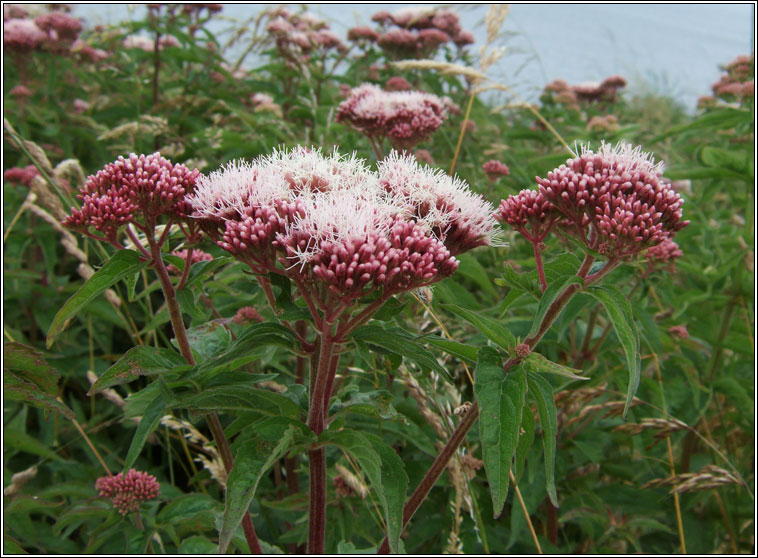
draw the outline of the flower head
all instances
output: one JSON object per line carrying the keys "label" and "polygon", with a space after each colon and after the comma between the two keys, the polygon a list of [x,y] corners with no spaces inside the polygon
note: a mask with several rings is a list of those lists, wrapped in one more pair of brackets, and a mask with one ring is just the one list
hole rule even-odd
{"label": "flower head", "polygon": [[[458,266],[454,254],[489,242],[492,235],[491,209],[483,199],[470,193],[463,182],[435,171],[421,169],[412,156],[392,154],[376,174],[353,156],[323,155],[320,151],[299,147],[288,151],[279,151],[250,163],[234,163],[200,180],[191,201],[197,218],[215,223],[219,227],[218,244],[257,271],[269,271],[279,264],[299,283],[327,285],[328,291],[349,301],[377,289],[390,293],[426,286],[452,274]],[[420,212],[418,205],[426,202],[429,208]],[[413,189],[426,189],[414,198]]]}
{"label": "flower head", "polygon": [[90,226],[103,233],[109,241],[115,241],[117,232],[121,225],[132,222],[139,216],[153,222],[160,216],[165,214],[184,219],[191,213],[191,207],[184,197],[193,190],[199,173],[198,169],[190,170],[182,164],[173,164],[158,153],[150,155],[131,155],[127,158],[121,157],[94,175],[89,176],[77,197],[82,201],[81,209],[72,208],[72,214],[63,222],[66,226],[85,230]]}
{"label": "flower head", "polygon": [[510,171],[508,167],[503,163],[499,161],[492,159],[494,160],[489,160],[482,165],[482,169],[486,173],[488,178],[491,182],[495,182],[498,178],[502,176],[506,176],[510,175]]}
{"label": "flower head", "polygon": [[516,195],[512,195],[506,200],[502,200],[495,218],[500,221],[507,224],[520,233],[531,242],[542,242],[555,223],[559,215],[554,209],[552,205],[539,191],[525,189]]}
{"label": "flower head", "polygon": [[40,48],[48,39],[48,35],[38,27],[34,20],[30,19],[7,19],[3,25],[3,33],[4,49],[9,49],[21,52],[32,50]]}
{"label": "flower head", "polygon": [[447,112],[444,101],[435,95],[414,91],[385,91],[373,84],[364,84],[352,90],[350,96],[340,104],[336,117],[336,122],[347,122],[354,128],[370,137],[382,138],[387,137],[396,148],[409,149],[428,137],[437,130],[447,116]]}
{"label": "flower head", "polygon": [[[191,257],[189,262],[186,261],[189,253],[188,249],[181,250],[172,252],[172,255],[179,257],[185,261],[185,265],[191,266],[202,261],[210,261],[213,259],[212,255],[202,250],[195,248],[192,251]],[[172,264],[167,267],[167,269],[170,273],[179,274],[182,272],[177,267]]]}
{"label": "flower head", "polygon": [[381,185],[389,192],[399,197],[409,214],[429,228],[447,247],[454,256],[476,247],[491,244],[496,238],[496,229],[491,206],[482,196],[472,192],[465,182],[455,177],[451,177],[438,169],[418,165],[413,156],[392,151],[389,156],[379,163],[378,171]]}
{"label": "flower head", "polygon": [[130,469],[125,476],[121,472],[114,476],[104,476],[97,479],[95,487],[101,497],[110,498],[114,506],[123,516],[132,511],[138,511],[141,503],[145,501],[154,499],[159,495],[160,486],[155,477],[147,473]]}
{"label": "flower head", "polygon": [[[681,219],[683,200],[673,188],[662,180],[662,163],[656,164],[650,154],[643,153],[640,148],[621,143],[614,147],[604,143],[596,153],[584,147],[582,154],[549,173],[545,179],[537,177],[540,193],[571,222],[575,233],[593,248],[610,257],[621,258],[657,244],[672,236],[689,223]],[[587,239],[587,228],[591,234]]]}
{"label": "flower head", "polygon": [[18,167],[14,167],[4,171],[4,181],[17,183],[30,188],[32,180],[37,176],[40,176],[40,173],[36,166],[32,165],[28,165],[22,168]]}

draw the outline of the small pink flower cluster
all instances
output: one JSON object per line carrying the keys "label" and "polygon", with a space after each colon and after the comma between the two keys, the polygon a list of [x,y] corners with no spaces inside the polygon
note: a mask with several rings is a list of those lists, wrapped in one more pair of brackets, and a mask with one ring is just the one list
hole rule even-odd
{"label": "small pink flower cluster", "polygon": [[265,93],[256,93],[250,96],[250,99],[256,112],[265,111],[272,112],[281,117],[282,115],[282,108],[274,100],[271,96]]}
{"label": "small pink flower cluster", "polygon": [[32,180],[36,177],[41,175],[39,171],[34,165],[28,165],[25,167],[14,167],[4,171],[4,180],[8,182],[20,184],[30,188]]}
{"label": "small pink flower cluster", "polygon": [[[677,192],[662,180],[662,164],[655,164],[650,156],[627,144],[610,145],[604,143],[596,154],[585,147],[580,155],[548,173],[547,178],[536,178],[540,192],[526,190],[501,202],[499,218],[513,227],[531,241],[540,241],[560,215],[565,231],[614,262],[631,256],[647,248],[658,245],[672,237],[690,222],[681,220],[683,201]],[[531,234],[525,231],[524,224],[531,226]]]}
{"label": "small pink flower cluster", "polygon": [[614,75],[600,82],[586,82],[571,86],[561,79],[548,83],[545,87],[542,99],[546,100],[551,99],[555,102],[563,105],[572,110],[579,110],[579,102],[589,103],[604,101],[612,103],[616,102],[618,91],[626,86],[627,82],[622,76]]}
{"label": "small pink flower cluster", "polygon": [[336,122],[348,122],[353,128],[372,138],[381,139],[388,138],[395,148],[410,149],[437,130],[447,116],[447,108],[445,102],[435,95],[414,91],[385,91],[373,84],[364,84],[352,90],[349,97],[339,105],[336,116]]}
{"label": "small pink flower cluster", "polygon": [[95,487],[101,497],[110,498],[114,507],[120,514],[125,515],[130,512],[139,510],[141,502],[156,499],[160,492],[160,485],[155,477],[147,473],[138,471],[134,469],[130,469],[125,476],[121,472],[114,476],[103,476],[96,480]]}
{"label": "small pink flower cluster", "polygon": [[[202,250],[195,248],[193,248],[189,264],[190,267],[196,263],[204,261],[210,261],[213,259],[212,255]],[[189,251],[188,249],[181,250],[172,252],[172,255],[182,258],[187,266],[187,258]],[[167,267],[167,269],[170,273],[181,274],[181,269],[172,264]]]}
{"label": "small pink flower cluster", "polygon": [[754,57],[750,55],[742,55],[721,68],[725,71],[717,82],[712,85],[713,96],[703,96],[698,99],[697,107],[701,109],[708,109],[718,106],[719,100],[729,102],[737,102],[744,105],[751,105],[754,101]]}
{"label": "small pink flower cluster", "polygon": [[244,325],[250,323],[255,322],[259,323],[264,321],[264,319],[258,311],[254,307],[250,306],[246,306],[239,309],[235,314],[232,320],[232,323],[240,325]]}
{"label": "small pink flower cluster", "polygon": [[293,14],[285,8],[280,8],[269,12],[268,16],[270,21],[265,29],[274,39],[278,53],[287,60],[301,62],[307,61],[311,52],[316,51],[324,52],[334,49],[343,52],[346,48],[338,37],[330,30],[327,23],[308,12]]}
{"label": "small pink flower cluster", "polygon": [[[4,19],[3,32],[4,48],[16,52],[25,52],[33,50],[43,50],[58,53],[68,53],[82,29],[81,21],[57,10],[39,15],[34,20],[24,16]],[[21,15],[20,11],[12,10],[6,13]]]}
{"label": "small pink flower cluster", "polygon": [[79,39],[77,39],[71,47],[71,53],[79,57],[84,60],[91,62],[99,62],[109,57],[109,53],[101,49],[96,49],[90,45]]}
{"label": "small pink flower cluster", "polygon": [[385,86],[385,91],[409,91],[413,89],[411,85],[405,78],[398,76],[393,76],[386,81]]}
{"label": "small pink flower cluster", "polygon": [[510,171],[506,164],[505,164],[500,161],[492,159],[487,161],[482,165],[482,169],[486,174],[490,182],[493,183],[501,177],[510,175]]}
{"label": "small pink flower cluster", "polygon": [[607,133],[612,133],[618,131],[620,128],[617,116],[610,114],[603,116],[594,116],[587,122],[587,131],[593,131]]}
{"label": "small pink flower cluster", "polygon": [[481,198],[468,191],[465,184],[436,171],[420,168],[412,156],[392,154],[381,162],[377,173],[370,171],[361,160],[333,155],[325,157],[319,152],[300,147],[257,159],[252,164],[237,162],[200,179],[191,201],[202,227],[213,235],[221,247],[238,257],[258,273],[275,271],[288,275],[299,285],[325,284],[330,292],[351,301],[377,289],[392,293],[428,285],[452,274],[458,266],[454,254],[489,243],[493,235],[494,222],[489,205]]}
{"label": "small pink flower cluster", "polygon": [[[122,44],[124,48],[140,50],[147,52],[153,52],[155,47],[154,39],[141,35],[130,35],[125,37]],[[158,45],[159,51],[169,47],[176,47],[181,45],[176,37],[168,35],[160,37],[158,41]]]}
{"label": "small pink flower cluster", "polygon": [[[375,14],[371,19],[382,26],[383,32],[374,41],[391,56],[405,58],[412,57],[421,58],[433,56],[438,47],[452,41],[457,47],[461,48],[474,42],[474,37],[472,33],[461,28],[459,17],[456,13],[449,10],[430,8],[406,8],[392,14],[383,11]],[[360,39],[371,40],[364,32]],[[386,29],[391,25],[396,25],[396,29]]]}
{"label": "small pink flower cluster", "polygon": [[181,219],[188,217],[192,209],[184,197],[193,190],[199,173],[197,169],[190,170],[182,164],[173,164],[158,153],[150,155],[131,155],[127,158],[122,157],[88,178],[77,197],[83,202],[80,210],[73,208],[71,214],[64,222],[65,226],[85,232],[92,227],[104,234],[107,241],[114,243],[120,226],[130,223],[138,224],[138,216],[151,228],[162,214]]}

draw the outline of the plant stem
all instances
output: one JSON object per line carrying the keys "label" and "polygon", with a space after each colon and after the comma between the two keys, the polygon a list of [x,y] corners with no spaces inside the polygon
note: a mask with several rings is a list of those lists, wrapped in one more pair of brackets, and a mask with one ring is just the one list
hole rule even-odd
{"label": "plant stem", "polygon": [[[325,541],[326,505],[326,463],[324,446],[309,450],[310,485],[309,490],[309,523],[307,549],[308,554],[323,554]],[[315,378],[311,383],[308,425],[313,433],[318,436],[322,433],[325,427],[325,410],[324,399],[326,395],[328,378],[332,362],[332,355],[335,343],[331,335],[331,324],[324,320],[321,330],[320,348]]]}
{"label": "plant stem", "polygon": [[[465,438],[471,427],[475,424],[479,414],[478,403],[475,401],[447,442],[406,504],[403,511],[403,526],[405,526],[429,493],[449,461]],[[554,301],[548,309],[536,334],[524,341],[531,349],[535,347],[558,316],[560,312],[571,299],[582,287],[577,284],[570,284]],[[586,277],[595,258],[588,254],[576,274],[581,277]],[[511,367],[519,362],[520,358],[510,358],[505,364],[504,369],[507,374]],[[386,538],[377,552],[385,554],[389,552],[389,544]]]}
{"label": "plant stem", "polygon": [[[195,361],[188,340],[179,305],[176,299],[176,294],[166,267],[162,259],[160,248],[151,232],[147,236],[151,254],[153,266],[157,272],[165,298],[176,340],[182,354],[188,364],[194,365]],[[230,447],[217,414],[212,411],[206,418],[227,473],[231,472],[233,465],[233,458]],[[244,532],[251,552],[255,554],[263,554],[250,516],[248,511],[244,517],[242,523]]]}
{"label": "plant stem", "polygon": [[547,288],[547,284],[542,260],[541,255],[541,251],[539,246],[540,242],[533,242],[533,250],[536,267],[538,274],[541,290],[544,293]]}

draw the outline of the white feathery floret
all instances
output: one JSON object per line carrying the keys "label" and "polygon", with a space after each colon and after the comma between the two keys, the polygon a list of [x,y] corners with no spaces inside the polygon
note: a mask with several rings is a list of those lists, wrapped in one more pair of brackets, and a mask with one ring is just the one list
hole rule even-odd
{"label": "white feathery floret", "polygon": [[642,151],[641,146],[634,146],[628,143],[620,142],[615,145],[603,141],[597,152],[592,151],[589,145],[581,145],[581,157],[596,155],[600,157],[605,161],[616,164],[619,170],[638,170],[653,175],[661,176],[664,170],[664,165],[663,161],[655,162],[653,154]]}
{"label": "white feathery floret", "polygon": [[418,222],[432,229],[440,230],[444,236],[446,228],[453,223],[469,229],[473,235],[487,237],[489,245],[496,241],[497,230],[493,207],[484,197],[471,191],[466,182],[456,176],[451,177],[439,169],[427,166],[421,166],[413,156],[392,151],[378,166],[380,180],[387,189],[404,200],[408,210],[416,216]]}
{"label": "white feathery floret", "polygon": [[325,191],[347,189],[358,189],[367,191],[376,191],[378,186],[375,176],[366,165],[364,160],[357,158],[354,152],[349,155],[340,155],[336,148],[330,155],[322,155],[320,148],[312,149],[298,147],[290,150],[276,149],[270,155],[260,159],[261,166],[266,166],[279,171],[289,184],[289,187],[297,193],[304,190],[317,191]]}
{"label": "white feathery floret", "polygon": [[189,199],[197,217],[213,219],[229,219],[243,215],[246,207],[256,207],[273,203],[274,200],[289,199],[289,187],[283,176],[272,169],[261,166],[259,159],[252,163],[241,160],[233,160],[224,167],[207,175],[203,175],[198,179],[195,190]]}

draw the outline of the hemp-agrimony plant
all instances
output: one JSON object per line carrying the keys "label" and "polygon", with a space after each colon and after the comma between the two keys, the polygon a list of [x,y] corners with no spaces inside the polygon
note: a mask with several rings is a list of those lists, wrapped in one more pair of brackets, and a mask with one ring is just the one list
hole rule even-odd
{"label": "hemp-agrimony plant", "polygon": [[[122,158],[88,179],[81,192],[82,209],[74,209],[65,224],[122,251],[124,233],[136,250],[124,263],[129,274],[148,263],[158,274],[177,344],[186,365],[159,377],[162,387],[147,408],[125,461],[129,469],[164,410],[185,408],[204,412],[227,470],[225,510],[220,529],[219,550],[225,553],[241,523],[251,552],[262,552],[248,511],[261,478],[278,459],[307,456],[309,474],[307,552],[324,553],[328,510],[327,483],[327,447],[335,447],[355,460],[377,494],[384,516],[385,541],[378,551],[399,551],[401,530],[417,510],[479,417],[483,459],[496,516],[506,499],[528,395],[536,401],[544,434],[547,492],[553,505],[557,504],[553,464],[555,453],[555,404],[544,371],[579,379],[573,370],[549,361],[533,351],[568,302],[580,291],[596,298],[606,309],[626,353],[630,374],[627,407],[639,381],[639,340],[628,303],[618,290],[597,283],[623,262],[650,248],[652,259],[665,260],[678,256],[672,237],[684,227],[681,198],[661,177],[662,167],[636,147],[603,145],[597,153],[587,150],[538,181],[539,190],[526,190],[503,201],[497,212],[461,180],[420,165],[411,156],[392,152],[372,171],[359,159],[302,147],[276,151],[251,162],[235,161],[205,176],[156,155]],[[347,426],[341,408],[332,406],[340,364],[355,350],[367,346],[415,345],[413,339],[366,323],[394,297],[432,285],[456,272],[457,255],[497,241],[496,219],[516,230],[532,244],[539,283],[534,294],[539,300],[531,331],[520,343],[497,322],[486,322],[469,311],[456,310],[508,354],[505,361],[494,347],[480,348],[474,386],[475,403],[461,410],[459,424],[410,498],[406,501],[407,478],[401,458],[377,435]],[[209,256],[193,257],[193,250],[204,234],[247,267],[280,323],[257,323],[249,327],[226,354],[196,359],[181,314],[176,292],[186,285],[191,265],[210,265]],[[302,408],[295,390],[287,396],[255,388],[256,378],[235,377],[224,385],[225,373],[247,363],[266,343],[284,346],[311,366]],[[558,232],[585,258],[569,271],[564,264],[557,274],[541,257],[547,235]],[[217,412],[236,409],[243,424],[257,408],[268,409],[238,438],[236,462]],[[183,274],[175,288],[163,259],[163,249],[175,228],[186,240]],[[395,352],[426,366],[440,366],[425,353],[396,347]],[[99,379],[93,389],[101,389],[122,381],[118,364]],[[297,475],[297,467],[290,467],[287,475]],[[510,280],[529,290],[519,278]]]}

